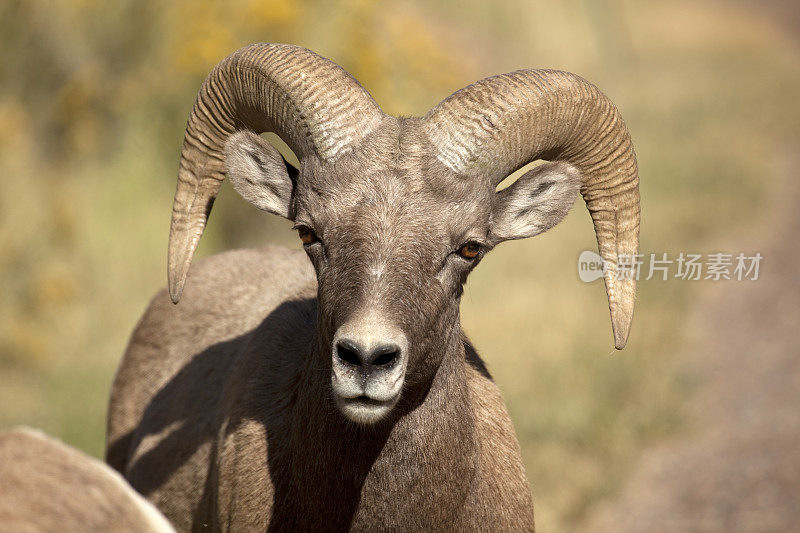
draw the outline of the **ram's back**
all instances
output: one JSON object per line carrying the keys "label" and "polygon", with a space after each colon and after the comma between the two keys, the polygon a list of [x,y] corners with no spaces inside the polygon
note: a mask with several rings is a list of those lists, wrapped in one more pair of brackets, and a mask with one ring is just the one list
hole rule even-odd
{"label": "ram's back", "polygon": [[[180,304],[174,305],[164,289],[154,297],[133,334],[113,384],[108,415],[107,462],[122,473],[131,483],[170,518],[191,516],[203,498],[214,497],[205,490],[211,449],[221,423],[223,390],[242,350],[265,318],[279,312],[285,302],[316,297],[316,280],[313,269],[304,253],[268,245],[263,248],[237,250],[212,256],[192,266]],[[307,321],[307,316],[291,315],[286,320]],[[295,325],[304,330],[313,328],[312,322]]]}

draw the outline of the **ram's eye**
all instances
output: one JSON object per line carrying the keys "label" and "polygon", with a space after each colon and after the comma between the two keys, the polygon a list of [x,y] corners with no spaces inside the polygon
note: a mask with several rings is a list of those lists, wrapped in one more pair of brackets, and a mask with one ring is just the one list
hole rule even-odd
{"label": "ram's eye", "polygon": [[309,228],[305,226],[301,226],[297,228],[298,234],[301,240],[304,245],[308,245],[318,241],[317,235]]}
{"label": "ram's eye", "polygon": [[472,259],[476,258],[479,254],[481,249],[480,244],[471,241],[465,244],[458,250],[458,254],[464,258],[468,259]]}

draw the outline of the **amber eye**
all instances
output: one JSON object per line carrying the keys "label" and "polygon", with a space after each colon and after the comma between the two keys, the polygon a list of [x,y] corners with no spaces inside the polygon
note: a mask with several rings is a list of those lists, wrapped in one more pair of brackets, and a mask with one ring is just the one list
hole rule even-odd
{"label": "amber eye", "polygon": [[468,242],[461,247],[458,251],[459,255],[467,259],[472,259],[476,258],[479,254],[481,249],[479,244],[475,242]]}
{"label": "amber eye", "polygon": [[306,245],[311,244],[317,241],[318,239],[315,233],[309,228],[305,226],[301,226],[297,228],[298,234],[303,244]]}

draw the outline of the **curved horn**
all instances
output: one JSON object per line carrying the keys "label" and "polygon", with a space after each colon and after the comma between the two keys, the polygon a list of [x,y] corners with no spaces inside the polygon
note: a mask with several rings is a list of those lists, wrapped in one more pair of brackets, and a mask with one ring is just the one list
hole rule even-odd
{"label": "curved horn", "polygon": [[538,159],[567,161],[581,172],[581,192],[593,220],[600,254],[607,265],[604,276],[616,348],[621,350],[627,342],[633,312],[636,282],[633,276],[618,276],[618,261],[623,256],[630,257],[637,253],[640,218],[639,182],[636,158],[627,128],[613,103],[592,84],[574,74],[549,70],[522,70],[488,78],[458,91],[433,108],[424,118],[431,141],[438,151],[438,159],[453,171],[469,177],[488,179],[494,187],[515,170]]}
{"label": "curved horn", "polygon": [[226,139],[236,130],[247,129],[260,133],[271,130],[284,140],[302,162],[309,155],[330,162],[375,128],[384,114],[367,91],[349,74],[336,64],[306,49],[290,45],[261,43],[242,48],[219,63],[205,80],[199,92],[188,120],[181,155],[170,230],[168,265],[169,292],[173,302],[179,302],[191,260],[224,177],[224,149]]}

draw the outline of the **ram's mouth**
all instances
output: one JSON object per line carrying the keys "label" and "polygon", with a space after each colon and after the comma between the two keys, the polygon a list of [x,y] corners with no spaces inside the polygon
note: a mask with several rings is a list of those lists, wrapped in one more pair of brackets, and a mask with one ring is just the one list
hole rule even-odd
{"label": "ram's mouth", "polygon": [[344,400],[348,403],[354,403],[367,405],[378,406],[383,406],[391,402],[391,400],[387,401],[382,400],[374,399],[366,395],[361,395],[351,399]]}
{"label": "ram's mouth", "polygon": [[363,394],[352,398],[337,397],[337,404],[340,410],[345,417],[354,422],[361,424],[373,424],[384,418],[394,407],[399,397],[399,393],[390,399],[376,399]]}

